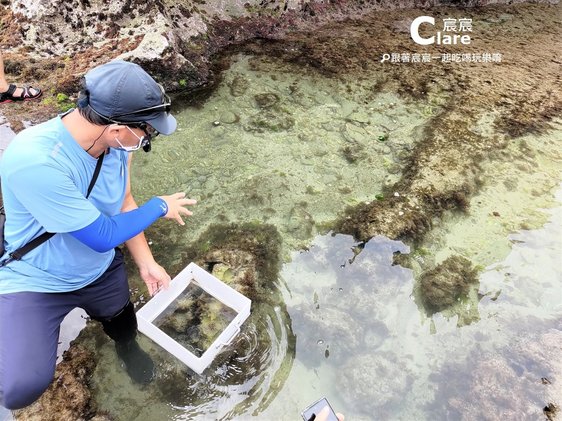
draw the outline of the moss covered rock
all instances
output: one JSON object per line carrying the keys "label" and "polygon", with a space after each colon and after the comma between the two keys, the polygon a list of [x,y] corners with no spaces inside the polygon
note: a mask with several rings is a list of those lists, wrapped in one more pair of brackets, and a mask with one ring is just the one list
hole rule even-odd
{"label": "moss covered rock", "polygon": [[460,256],[451,256],[434,268],[423,273],[420,278],[419,285],[422,300],[427,310],[432,313],[441,311],[453,305],[464,297],[468,295],[469,291],[474,285],[478,285],[478,271],[474,268],[469,260]]}
{"label": "moss covered rock", "polygon": [[100,413],[96,414],[91,405],[91,392],[88,387],[89,380],[96,366],[96,361],[92,352],[79,345],[74,345],[64,353],[62,362],[57,366],[54,378],[49,387],[39,400],[24,409],[15,411],[15,420],[30,421],[49,421],[94,419],[98,421],[108,421],[112,419],[108,416]]}

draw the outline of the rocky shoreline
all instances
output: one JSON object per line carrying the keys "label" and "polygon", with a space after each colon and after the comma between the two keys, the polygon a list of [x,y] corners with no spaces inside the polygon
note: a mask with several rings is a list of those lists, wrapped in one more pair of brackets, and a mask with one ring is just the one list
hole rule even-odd
{"label": "rocky shoreline", "polygon": [[[426,9],[443,6],[480,8],[487,5],[519,3],[523,1],[493,0],[403,0],[396,2],[388,0],[354,1],[341,0],[328,2],[296,0],[234,1],[218,7],[204,1],[187,0],[170,3],[162,0],[151,2],[125,0],[109,3],[99,0],[89,1],[77,0],[69,1],[55,0],[48,3],[19,0],[5,0],[0,5],[0,45],[4,54],[6,71],[11,82],[35,83],[46,91],[40,106],[25,107],[25,119],[35,123],[46,119],[58,111],[70,107],[78,91],[80,78],[89,68],[115,58],[135,61],[157,77],[169,90],[189,93],[211,87],[219,76],[213,62],[214,57],[229,47],[241,45],[250,40],[282,40],[290,33],[306,31],[314,32],[326,23],[360,18],[369,12],[417,8]],[[16,132],[22,129],[20,107],[10,107],[2,111]],[[541,2],[552,4],[557,0],[546,0]]]}

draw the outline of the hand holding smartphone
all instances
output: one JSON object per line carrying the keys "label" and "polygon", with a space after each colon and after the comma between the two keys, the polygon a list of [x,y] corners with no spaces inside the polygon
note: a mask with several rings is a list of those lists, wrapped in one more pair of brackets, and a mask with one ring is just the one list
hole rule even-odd
{"label": "hand holding smartphone", "polygon": [[304,410],[301,414],[304,421],[339,421],[339,419],[326,398],[322,398],[311,405]]}

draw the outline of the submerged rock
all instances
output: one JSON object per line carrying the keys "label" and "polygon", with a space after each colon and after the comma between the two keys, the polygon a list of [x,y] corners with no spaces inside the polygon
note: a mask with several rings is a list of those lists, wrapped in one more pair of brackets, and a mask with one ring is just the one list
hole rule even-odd
{"label": "submerged rock", "polygon": [[244,127],[245,131],[252,132],[263,133],[267,131],[273,132],[277,132],[289,130],[294,126],[295,122],[294,118],[288,112],[276,107],[274,107],[262,112],[258,113],[249,118],[248,123]]}
{"label": "submerged rock", "polygon": [[559,410],[558,406],[552,403],[550,403],[544,407],[543,411],[548,421],[555,421],[559,412]]}
{"label": "submerged rock", "polygon": [[227,82],[228,87],[229,85],[231,95],[235,97],[243,96],[247,90],[249,86],[249,81],[245,77],[241,75],[237,75],[229,82]]}
{"label": "submerged rock", "polygon": [[469,290],[474,287],[479,285],[478,278],[478,271],[474,268],[469,260],[460,256],[451,256],[436,267],[423,273],[420,278],[419,283],[419,290],[422,301],[428,312],[432,313],[441,311],[453,305],[463,298],[468,296]]}
{"label": "submerged rock", "polygon": [[107,415],[99,413],[94,417],[95,411],[91,406],[91,392],[88,386],[89,380],[96,366],[96,361],[92,352],[79,345],[75,345],[63,354],[63,360],[56,368],[54,379],[45,393],[33,404],[23,409],[15,411],[15,420],[30,421],[82,420],[87,419],[99,421],[108,421],[112,419]]}
{"label": "submerged rock", "polygon": [[401,401],[403,396],[409,392],[413,381],[413,377],[407,368],[399,364],[396,356],[389,353],[378,353],[374,354],[363,354],[351,359],[342,368],[340,376],[336,385],[342,398],[352,407],[371,417],[375,414],[378,419],[392,419],[391,406]]}
{"label": "submerged rock", "polygon": [[158,324],[159,328],[198,357],[201,357],[236,316],[236,312],[212,297],[194,283],[188,288],[189,293],[178,299],[175,310],[163,318]]}
{"label": "submerged rock", "polygon": [[219,118],[219,122],[227,124],[233,124],[239,122],[240,118],[239,115],[231,111],[226,110],[221,113],[221,114]]}
{"label": "submerged rock", "polygon": [[[195,242],[196,246],[185,251],[182,261],[187,262],[194,261],[211,273],[215,275],[244,295],[256,302],[265,302],[278,305],[281,301],[272,298],[271,289],[272,284],[276,279],[280,266],[280,253],[281,237],[273,225],[245,223],[247,224],[214,224]],[[182,263],[180,267],[186,266]]]}
{"label": "submerged rock", "polygon": [[365,153],[364,146],[358,143],[350,143],[343,147],[341,151],[347,162],[351,163],[355,163],[366,158],[367,154]]}
{"label": "submerged rock", "polygon": [[[562,347],[562,330],[549,328],[546,332],[517,339],[508,345],[491,353],[476,349],[466,361],[449,363],[443,368],[431,376],[439,385],[434,402],[426,407],[438,417],[445,413],[452,419],[464,421],[481,420],[499,421],[509,419],[543,419],[543,415],[552,416],[561,403],[562,389],[562,363],[559,358]],[[536,330],[541,328],[535,324]]]}
{"label": "submerged rock", "polygon": [[275,105],[279,102],[279,96],[275,93],[270,92],[268,93],[263,93],[255,95],[254,98],[259,108],[269,108]]}
{"label": "submerged rock", "polygon": [[[299,359],[311,367],[319,367],[327,357],[330,364],[340,365],[349,360],[349,356],[358,354],[363,340],[357,331],[361,331],[361,327],[356,325],[356,321],[347,315],[346,311],[329,305],[312,308],[307,305],[302,305],[292,310],[292,323],[296,326],[306,326],[306,331],[315,333],[311,335],[298,335],[298,343]],[[325,355],[327,349],[329,354]]]}

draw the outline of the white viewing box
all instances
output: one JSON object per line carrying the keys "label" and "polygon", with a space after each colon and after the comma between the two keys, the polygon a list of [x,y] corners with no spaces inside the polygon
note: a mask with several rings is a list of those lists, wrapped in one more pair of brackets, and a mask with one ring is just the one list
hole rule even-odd
{"label": "white viewing box", "polygon": [[196,372],[200,374],[209,366],[222,347],[229,345],[240,331],[240,327],[250,314],[251,300],[224,283],[194,263],[190,263],[170,283],[169,288],[159,292],[137,312],[138,326],[140,331]]}

